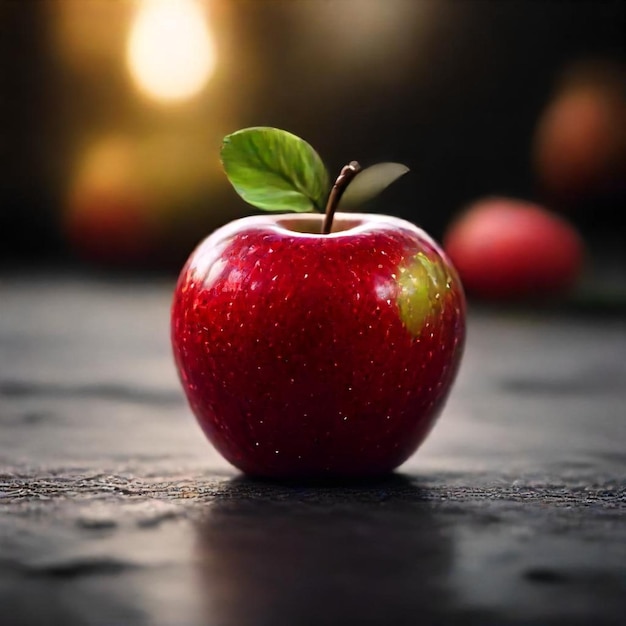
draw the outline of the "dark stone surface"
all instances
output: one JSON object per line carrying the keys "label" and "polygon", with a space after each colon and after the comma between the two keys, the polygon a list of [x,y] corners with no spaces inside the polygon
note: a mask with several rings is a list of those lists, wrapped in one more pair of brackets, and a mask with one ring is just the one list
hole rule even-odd
{"label": "dark stone surface", "polygon": [[390,478],[358,483],[279,484],[245,479],[226,464],[206,442],[184,402],[170,356],[168,330],[170,281],[109,281],[80,278],[0,277],[0,625],[48,625],[263,626],[335,624],[536,624],[541,625],[626,624],[625,450],[626,432],[626,329],[624,320],[538,313],[470,311],[468,347],[460,376],[442,418],[421,450]]}

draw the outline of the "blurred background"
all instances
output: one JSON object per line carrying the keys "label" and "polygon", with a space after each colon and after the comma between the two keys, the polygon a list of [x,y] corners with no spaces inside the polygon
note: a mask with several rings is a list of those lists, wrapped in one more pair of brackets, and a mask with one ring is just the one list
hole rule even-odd
{"label": "blurred background", "polygon": [[493,195],[536,202],[569,222],[584,240],[593,284],[613,289],[624,279],[625,235],[622,217],[626,188],[626,109],[625,50],[626,2],[458,2],[415,0],[29,0],[18,2],[0,0],[0,264],[4,269],[59,266],[117,271],[147,270],[175,274],[193,247],[213,229],[234,218],[257,212],[234,194],[219,166],[219,148],[223,135],[245,126],[268,125],[286,129],[306,139],[319,151],[333,175],[352,158],[366,165],[389,159],[407,164],[412,171],[373,201],[370,210],[407,217],[441,240],[457,216],[470,204]]}

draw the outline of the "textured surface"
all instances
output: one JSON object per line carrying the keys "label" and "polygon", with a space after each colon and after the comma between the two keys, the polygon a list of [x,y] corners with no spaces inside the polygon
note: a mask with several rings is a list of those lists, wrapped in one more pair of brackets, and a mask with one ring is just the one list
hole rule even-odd
{"label": "textured surface", "polygon": [[391,478],[374,482],[331,484],[285,484],[254,482],[241,477],[211,450],[185,404],[173,369],[168,336],[171,283],[110,282],[73,278],[2,277],[0,285],[0,625],[64,624],[198,626],[460,623],[493,624],[624,624],[626,586],[625,473],[626,334],[623,320],[563,317],[552,314],[470,312],[467,353],[445,413],[422,449]]}

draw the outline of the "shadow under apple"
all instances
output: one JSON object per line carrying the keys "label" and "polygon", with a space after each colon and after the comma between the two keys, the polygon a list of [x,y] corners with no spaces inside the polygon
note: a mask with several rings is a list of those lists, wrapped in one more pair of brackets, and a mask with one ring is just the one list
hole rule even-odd
{"label": "shadow under apple", "polygon": [[356,482],[277,483],[238,478],[227,482],[197,528],[196,553],[198,593],[203,599],[206,624],[242,626],[371,623],[413,624],[445,614],[451,600],[446,584],[453,559],[453,547],[450,535],[423,490],[408,477],[396,474],[376,481]]}

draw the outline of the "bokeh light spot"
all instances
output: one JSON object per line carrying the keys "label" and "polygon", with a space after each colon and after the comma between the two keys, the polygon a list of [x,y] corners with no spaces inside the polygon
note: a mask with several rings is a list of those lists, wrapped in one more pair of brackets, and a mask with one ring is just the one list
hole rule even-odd
{"label": "bokeh light spot", "polygon": [[185,101],[200,92],[215,70],[216,58],[213,39],[210,33],[204,8],[197,0],[143,0],[132,25],[127,48],[127,61],[130,73],[140,90],[153,99],[168,102]]}

